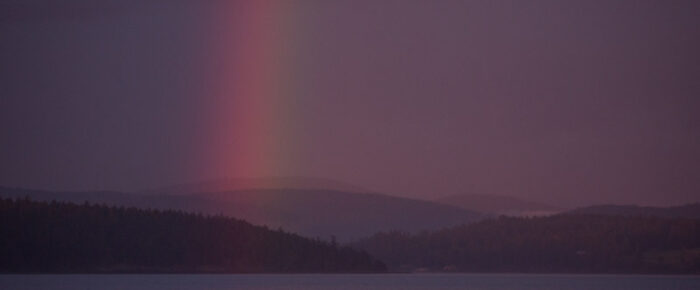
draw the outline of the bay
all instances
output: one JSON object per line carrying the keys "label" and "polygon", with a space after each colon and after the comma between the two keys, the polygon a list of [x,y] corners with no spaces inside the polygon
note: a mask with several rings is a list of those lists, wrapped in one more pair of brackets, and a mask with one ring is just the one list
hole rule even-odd
{"label": "bay", "polygon": [[14,289],[18,290],[33,289],[57,290],[61,289],[154,290],[225,290],[234,289],[287,290],[308,289],[316,290],[374,289],[380,290],[417,289],[465,289],[470,290],[537,289],[545,290],[550,289],[574,290],[593,289],[633,289],[637,290],[654,289],[700,289],[700,276],[629,275],[573,275],[551,274],[237,274],[189,275],[185,274],[165,275],[146,275],[140,274],[128,275],[118,274],[96,275],[0,275],[0,289]]}

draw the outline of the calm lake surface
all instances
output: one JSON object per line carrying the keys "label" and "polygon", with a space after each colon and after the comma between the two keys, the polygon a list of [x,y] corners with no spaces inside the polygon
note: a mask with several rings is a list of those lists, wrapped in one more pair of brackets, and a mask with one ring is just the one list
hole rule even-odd
{"label": "calm lake surface", "polygon": [[632,289],[636,290],[651,289],[700,289],[700,276],[611,275],[558,275],[516,274],[341,274],[337,275],[311,274],[257,274],[253,275],[0,275],[0,289],[43,289],[47,290],[60,289],[112,289],[127,290],[132,289],[167,290],[201,290],[250,289],[357,289],[475,289],[586,289]]}

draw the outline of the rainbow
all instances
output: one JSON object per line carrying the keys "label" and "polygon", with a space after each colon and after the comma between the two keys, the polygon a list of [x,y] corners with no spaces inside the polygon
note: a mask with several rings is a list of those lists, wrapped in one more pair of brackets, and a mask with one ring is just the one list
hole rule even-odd
{"label": "rainbow", "polygon": [[291,136],[285,136],[284,126],[289,112],[288,103],[293,99],[289,92],[292,82],[293,73],[289,54],[294,48],[294,43],[289,35],[294,26],[292,22],[292,3],[284,1],[257,1],[227,1],[213,13],[212,51],[209,64],[212,77],[212,86],[209,90],[213,101],[208,104],[207,115],[208,131],[204,133],[204,164],[199,168],[205,168],[210,177],[255,177],[279,175],[286,161],[285,151],[287,146],[294,146]]}

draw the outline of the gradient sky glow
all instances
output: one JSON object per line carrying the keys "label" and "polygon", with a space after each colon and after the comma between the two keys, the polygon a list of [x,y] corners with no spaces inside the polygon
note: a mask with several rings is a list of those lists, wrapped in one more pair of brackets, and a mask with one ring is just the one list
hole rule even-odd
{"label": "gradient sky glow", "polygon": [[464,192],[521,196],[565,206],[605,202],[667,205],[700,200],[700,1],[169,1],[13,1],[0,2],[0,185],[52,189],[109,189],[128,190],[228,176],[311,176],[332,178],[386,193],[424,198]]}

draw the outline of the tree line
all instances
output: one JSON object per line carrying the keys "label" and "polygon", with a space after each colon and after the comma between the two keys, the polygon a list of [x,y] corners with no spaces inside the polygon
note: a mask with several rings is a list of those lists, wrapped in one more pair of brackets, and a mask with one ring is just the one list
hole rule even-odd
{"label": "tree line", "polygon": [[673,219],[645,216],[631,217],[627,216],[580,215],[564,214],[555,216],[530,218],[518,217],[501,217],[436,231],[428,231],[417,234],[410,234],[402,232],[383,232],[354,243],[354,247],[364,250],[387,263],[391,271],[451,271],[476,272],[606,273],[700,273],[700,219]]}
{"label": "tree line", "polygon": [[317,239],[308,239],[294,234],[253,225],[244,221],[222,216],[213,216],[169,210],[163,211],[109,206],[94,204],[76,204],[61,202],[39,202],[25,199],[0,199],[0,272],[45,273],[145,272],[192,273],[206,272],[215,273],[298,272],[382,272],[386,270],[384,264],[361,251]]}

